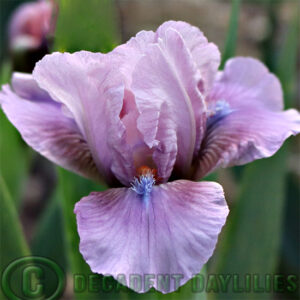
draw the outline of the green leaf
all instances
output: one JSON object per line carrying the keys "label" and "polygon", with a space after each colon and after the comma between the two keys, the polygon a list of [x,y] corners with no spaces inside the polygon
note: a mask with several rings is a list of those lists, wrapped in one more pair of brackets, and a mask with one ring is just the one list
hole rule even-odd
{"label": "green leaf", "polygon": [[63,233],[64,231],[63,226],[62,211],[61,207],[60,198],[57,191],[56,191],[44,211],[39,221],[38,220],[37,230],[35,233],[31,243],[31,253],[35,255],[47,257],[51,259],[61,266],[64,269],[66,269],[65,242]]}
{"label": "green leaf", "polygon": [[[0,272],[2,273],[9,263],[19,258],[24,256],[28,256],[30,252],[24,237],[14,202],[9,192],[6,184],[1,173],[0,174],[0,199],[1,197],[0,206]],[[0,291],[0,298],[3,299],[2,291]],[[16,285],[21,283],[14,282],[11,284]]]}
{"label": "green leaf", "polygon": [[1,85],[9,82],[10,80],[12,69],[11,63],[9,61],[5,61],[1,64],[0,75],[0,83]]}
{"label": "green leaf", "polygon": [[281,81],[285,97],[285,103],[287,107],[291,107],[296,103],[293,103],[296,98],[297,88],[296,89],[297,81],[297,73],[298,71],[297,66],[297,62],[300,45],[299,33],[300,33],[299,13],[297,12],[291,22],[289,26],[288,33],[281,49],[276,72],[278,76]]}
{"label": "green leaf", "polygon": [[[239,274],[242,287],[245,274],[260,274],[261,286],[265,274],[274,274],[278,262],[281,233],[283,210],[286,169],[286,153],[285,149],[281,149],[276,155],[271,158],[257,161],[248,166],[244,171],[243,180],[241,191],[234,207],[232,208],[226,225],[221,236],[216,266],[214,271],[218,274]],[[242,295],[243,299],[270,299],[270,293],[244,293]],[[229,293],[217,295],[216,299],[241,299],[241,293],[234,293],[231,282]]]}
{"label": "green leaf", "polygon": [[[24,143],[23,143],[19,134],[12,124],[10,123],[5,115],[0,108],[0,160],[1,172],[13,201],[18,205],[20,201],[21,192],[25,182],[26,176],[28,172],[29,162],[29,152]],[[11,75],[11,66],[8,61],[4,61],[1,66],[0,79],[0,84],[8,83],[10,79]]]}
{"label": "green leaf", "polygon": [[30,159],[30,151],[25,145],[16,129],[13,126],[8,120],[4,114],[2,110],[0,110],[0,129],[1,127],[0,136],[0,160],[1,172],[13,201],[17,206],[20,204],[20,197],[27,177]]}
{"label": "green leaf", "polygon": [[238,31],[238,23],[240,6],[241,0],[232,0],[232,7],[229,25],[227,36],[225,44],[220,67],[223,70],[226,60],[235,55],[237,39]]}
{"label": "green leaf", "polygon": [[117,18],[117,13],[114,0],[90,0],[86,1],[78,0],[61,0],[59,3],[59,12],[55,36],[54,50],[63,52],[64,51],[72,52],[81,50],[85,50],[97,52],[107,52],[113,49],[114,46],[118,44],[120,39],[116,22]]}

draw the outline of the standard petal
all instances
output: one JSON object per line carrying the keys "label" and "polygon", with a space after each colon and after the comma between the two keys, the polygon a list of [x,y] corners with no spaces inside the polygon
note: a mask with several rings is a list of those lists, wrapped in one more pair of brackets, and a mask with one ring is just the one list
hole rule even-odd
{"label": "standard petal", "polygon": [[131,77],[137,63],[147,50],[148,46],[151,44],[156,43],[156,37],[154,31],[139,31],[136,36],[131,38],[128,42],[119,46],[115,48],[112,52],[119,60],[119,70],[125,75],[126,79],[126,83],[129,88],[131,84]]}
{"label": "standard petal", "polygon": [[263,64],[256,60],[251,58],[236,58],[228,61],[223,72],[221,72],[207,100],[211,115],[208,117],[206,135],[203,141],[199,155],[199,159],[195,178],[201,178],[218,167],[224,167],[244,164],[260,158],[272,156],[280,147],[289,136],[298,134],[300,130],[300,115],[296,110],[281,111],[283,104],[282,92],[279,80],[272,74],[267,69]]}
{"label": "standard petal", "polygon": [[165,34],[165,32],[171,28],[175,30],[180,33],[196,64],[201,75],[201,79],[200,84],[201,90],[204,94],[208,93],[212,85],[214,79],[216,75],[220,62],[220,53],[217,46],[212,43],[208,43],[207,39],[203,34],[198,28],[187,23],[182,21],[169,21],[164,23],[158,28],[157,33],[159,37],[163,37]]}
{"label": "standard petal", "polygon": [[[179,33],[183,40],[185,45],[192,56],[192,58],[196,65],[200,76],[199,86],[204,94],[208,93],[211,87],[217,72],[220,62],[220,53],[216,45],[207,41],[207,39],[198,28],[182,21],[168,21],[159,26],[156,32],[150,31],[142,31],[132,38],[125,44],[121,45],[114,49],[114,54],[120,55],[122,63],[121,62],[120,69],[127,75],[131,75],[136,64],[141,57],[147,50],[148,46],[159,42],[159,39],[166,39],[166,32],[170,30],[170,29],[175,30]],[[130,86],[131,81],[129,76],[128,81]]]}
{"label": "standard petal", "polygon": [[[217,48],[214,44],[208,42],[200,30],[184,22],[180,22],[170,21],[165,23],[158,28],[157,32],[147,31],[142,31],[135,37],[131,39],[125,44],[118,47],[112,52],[120,58],[120,71],[126,75],[126,83],[128,88],[133,88],[133,93],[136,86],[136,80],[130,76],[134,76],[139,68],[143,72],[144,65],[139,60],[147,61],[143,56],[149,56],[148,52],[158,46],[163,50],[167,63],[173,65],[171,72],[177,73],[181,84],[184,89],[191,106],[195,121],[195,131],[194,156],[198,153],[204,133],[206,119],[205,104],[201,93],[206,94],[210,88],[212,81],[215,77],[220,60],[220,54]],[[151,102],[148,102],[149,115],[146,116],[144,109],[142,108],[144,116],[139,117],[137,126],[144,136],[146,144],[153,149],[153,159],[157,165],[159,171],[160,177],[166,181],[172,171],[177,151],[178,155],[176,164],[178,169],[183,173],[187,173],[185,169],[188,167],[191,156],[191,152],[187,154],[182,145],[183,142],[187,146],[186,141],[182,141],[182,134],[179,138],[174,135],[177,126],[185,127],[188,123],[183,120],[181,124],[176,124],[170,115],[166,119],[167,111],[174,115],[172,108],[167,105],[160,109],[158,103],[151,105],[156,99],[151,97]],[[159,135],[165,136],[169,139],[162,143]],[[157,75],[158,79],[164,71],[161,67]],[[138,97],[137,105],[141,114],[141,107]],[[176,141],[181,144],[177,148]],[[175,103],[174,107],[177,106],[176,101],[172,101]],[[175,98],[174,94],[171,94],[172,98]],[[153,88],[156,89],[157,82]],[[178,101],[180,102],[184,105],[184,101]],[[155,57],[155,50],[152,50]],[[179,111],[179,107],[174,110]],[[201,94],[199,91],[200,86]]]}
{"label": "standard petal", "polygon": [[0,93],[0,103],[3,110],[12,124],[16,127],[21,134],[24,140],[34,149],[53,162],[65,168],[78,173],[84,176],[97,180],[100,178],[99,173],[87,144],[74,120],[64,115],[61,105],[50,98],[50,96],[39,88],[30,75],[17,73],[13,77],[12,82],[15,92],[13,92],[9,86],[5,85]]}
{"label": "standard petal", "polygon": [[[219,184],[211,182],[194,182],[181,180],[157,186],[153,186],[147,207],[136,191],[127,188],[111,189],[104,192],[93,193],[76,204],[75,210],[80,238],[80,250],[93,272],[112,275],[123,283],[139,292],[145,292],[152,287],[164,293],[172,292],[200,271],[203,266],[213,253],[220,231],[225,222],[228,212],[222,188]],[[131,275],[140,278],[142,286],[131,285]],[[165,286],[161,283],[161,274],[170,280],[170,284]],[[152,278],[151,282],[147,282],[147,276]],[[175,280],[176,275],[179,280],[179,286]]]}
{"label": "standard petal", "polygon": [[50,94],[53,99],[64,104],[73,116],[84,135],[94,157],[97,167],[110,183],[116,176],[119,181],[127,186],[135,173],[132,156],[127,146],[126,139],[126,129],[120,118],[120,114],[123,106],[124,90],[124,82],[118,70],[118,60],[112,55],[106,55],[99,53],[93,53],[85,51],[81,51],[72,54],[66,53],[55,53],[44,57],[36,66],[33,72],[33,75],[38,84]]}
{"label": "standard petal", "polygon": [[[195,72],[192,60],[185,48],[183,40],[175,30],[170,29],[166,32],[164,40],[160,39],[158,44],[149,45],[146,52],[137,64],[132,76],[132,84],[131,88],[135,96],[136,104],[140,114],[137,123],[138,128],[143,135],[146,143],[150,148],[154,148],[156,158],[160,157],[158,151],[170,149],[169,160],[173,160],[173,155],[176,150],[176,146],[175,142],[177,136],[177,157],[175,166],[178,173],[187,174],[189,168],[192,160],[196,143],[196,121],[192,102],[198,100],[201,104],[201,96],[196,92]],[[159,124],[160,120],[164,121],[168,135],[174,135],[167,141],[159,137]],[[164,174],[163,174],[158,163],[159,176],[167,179],[173,169],[171,168]],[[164,114],[169,120],[163,120],[160,118],[163,111],[168,111],[168,115]],[[166,158],[166,153],[162,151],[162,155]],[[168,141],[173,140],[173,146]]]}

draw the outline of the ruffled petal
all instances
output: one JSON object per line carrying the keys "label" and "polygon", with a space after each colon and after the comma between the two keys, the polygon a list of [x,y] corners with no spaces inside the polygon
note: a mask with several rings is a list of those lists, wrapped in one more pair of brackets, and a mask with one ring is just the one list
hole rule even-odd
{"label": "ruffled petal", "polygon": [[[200,271],[203,266],[213,253],[220,231],[225,222],[228,212],[222,188],[219,184],[211,182],[195,182],[182,180],[153,187],[147,205],[143,200],[134,190],[125,188],[111,189],[104,192],[93,193],[76,204],[75,210],[80,238],[80,250],[93,272],[110,275],[138,292],[145,292],[152,287],[164,293],[172,292]],[[131,275],[138,276],[141,280],[141,286],[131,284]],[[170,279],[170,285],[164,286],[160,280],[162,275]],[[179,285],[175,282],[176,275],[179,280]],[[150,274],[151,282],[146,280]]]}
{"label": "ruffled petal", "polygon": [[[160,39],[157,44],[150,44],[143,56],[137,64],[132,76],[132,83],[131,88],[135,98],[137,107],[140,113],[137,123],[138,128],[143,135],[146,143],[150,148],[154,148],[155,159],[159,159],[160,154],[170,161],[172,161],[177,148],[177,155],[175,167],[180,174],[187,174],[193,157],[196,141],[196,122],[191,99],[198,100],[201,104],[201,97],[196,90],[195,72],[192,60],[185,48],[184,43],[180,35],[175,30],[169,29],[165,34],[164,39]],[[162,133],[162,137],[167,134],[171,137],[167,140],[161,139],[159,126],[160,121],[164,122],[167,133]],[[159,176],[167,179],[170,175],[173,168],[162,172],[158,163]],[[160,115],[169,112],[163,117],[167,116],[168,120],[162,119]],[[166,158],[166,151],[172,150],[167,154],[170,158]],[[177,147],[175,143],[177,137]]]}
{"label": "ruffled petal", "polygon": [[92,179],[99,180],[100,176],[88,146],[78,127],[72,118],[67,117],[63,112],[61,104],[53,101],[47,93],[39,88],[30,74],[15,73],[12,79],[12,84],[15,91],[14,93],[9,86],[5,85],[0,93],[0,103],[3,110],[12,124],[16,127],[21,134],[24,140],[35,150],[58,165]]}
{"label": "ruffled petal", "polygon": [[117,47],[112,51],[113,55],[117,57],[119,61],[119,71],[125,75],[126,83],[127,87],[131,87],[132,78],[132,74],[135,68],[137,63],[147,50],[148,46],[156,42],[156,34],[152,31],[143,31],[138,32],[136,36],[131,38],[128,42]]}
{"label": "ruffled petal", "polygon": [[[141,31],[135,37],[130,39],[127,43],[116,48],[113,53],[119,56],[121,61],[120,66],[120,71],[126,74],[127,87],[131,88],[132,80],[131,75],[135,69],[142,68],[140,59],[149,52],[149,48],[157,45],[164,49],[164,54],[167,60],[173,64],[173,71],[177,72],[191,104],[195,120],[195,124],[196,138],[194,148],[194,156],[198,153],[204,133],[206,118],[205,110],[206,110],[202,95],[199,91],[199,86],[203,95],[207,93],[216,74],[218,66],[220,62],[220,54],[217,48],[214,44],[208,42],[200,30],[184,22],[169,21],[161,25],[155,33],[151,31]],[[159,117],[157,113],[150,137],[152,143],[159,144],[160,149],[169,149],[165,150],[153,151],[153,158],[158,166],[160,176],[167,179],[170,175],[176,154],[176,148],[170,143],[175,141],[175,136],[171,133],[170,128],[174,128],[173,120],[165,120],[166,113],[162,112]],[[168,128],[168,133],[164,129],[158,130],[163,134],[171,138],[165,143],[160,142],[159,138],[154,138],[154,132],[159,129],[158,120],[160,118],[162,124],[162,128]],[[149,141],[149,131],[144,128],[141,130],[145,137],[145,141],[150,147],[154,147]],[[181,161],[176,165],[180,165],[179,169],[184,169],[181,164],[185,163]],[[143,120],[144,125],[139,125],[149,127],[145,120]],[[157,108],[151,107],[152,112],[157,111]],[[166,162],[164,166],[160,166],[160,162]],[[179,147],[179,155],[181,154],[181,147]],[[165,107],[164,110],[172,110]],[[179,156],[177,160],[183,159]],[[177,141],[181,141],[180,137]]]}
{"label": "ruffled petal", "polygon": [[199,179],[203,177],[208,173],[219,167],[225,167],[245,164],[257,159],[271,156],[281,147],[283,143],[289,136],[298,134],[300,131],[300,114],[295,110],[291,109],[284,112],[274,112],[263,110],[249,108],[248,110],[242,111],[237,111],[233,112],[222,120],[208,128],[206,137],[205,137],[199,157],[197,174],[194,178]]}
{"label": "ruffled petal", "polygon": [[232,108],[241,108],[249,105],[254,106],[262,106],[268,110],[277,111],[281,111],[283,108],[283,95],[280,82],[277,77],[268,70],[265,65],[256,59],[245,57],[237,57],[227,61],[223,72],[220,72],[212,90],[208,98],[208,102],[222,100],[226,100]]}
{"label": "ruffled petal", "polygon": [[285,111],[281,111],[283,104],[281,87],[277,78],[266,69],[263,64],[253,59],[247,58],[238,58],[230,60],[226,65],[224,72],[220,74],[208,99],[209,106],[211,110],[207,123],[207,128],[206,135],[203,141],[197,164],[197,169],[195,178],[201,178],[218,167],[224,167],[245,164],[257,159],[271,156],[278,150],[286,139],[291,135],[297,135],[300,131],[300,115],[297,111],[292,109]]}
{"label": "ruffled petal", "polygon": [[118,70],[118,60],[112,55],[106,55],[99,53],[93,53],[85,51],[82,51],[71,54],[67,53],[55,53],[44,57],[36,66],[33,72],[33,75],[38,84],[50,94],[52,98],[59,102],[64,104],[72,115],[83,133],[90,148],[98,168],[105,177],[110,183],[116,176],[123,185],[128,185],[135,173],[135,169],[133,164],[132,155],[128,149],[126,141],[126,129],[120,118],[120,114],[123,106],[124,90],[124,81]]}
{"label": "ruffled petal", "polygon": [[218,69],[220,62],[220,53],[217,46],[212,43],[208,43],[207,38],[203,34],[198,28],[187,23],[182,21],[169,21],[164,23],[158,28],[157,33],[159,37],[165,36],[165,32],[171,28],[175,30],[180,33],[196,64],[201,75],[201,79],[199,85],[201,87],[201,91],[205,94],[209,92],[212,85]]}

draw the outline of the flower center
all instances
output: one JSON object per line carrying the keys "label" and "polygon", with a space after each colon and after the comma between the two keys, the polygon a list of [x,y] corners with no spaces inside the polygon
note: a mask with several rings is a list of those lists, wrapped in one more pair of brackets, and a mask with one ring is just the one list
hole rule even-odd
{"label": "flower center", "polygon": [[133,182],[130,184],[132,185],[131,189],[141,196],[144,202],[148,205],[148,203],[152,189],[152,188],[156,181],[157,173],[156,169],[152,169],[146,166],[143,166],[139,168],[138,167],[137,172],[138,176],[134,178]]}

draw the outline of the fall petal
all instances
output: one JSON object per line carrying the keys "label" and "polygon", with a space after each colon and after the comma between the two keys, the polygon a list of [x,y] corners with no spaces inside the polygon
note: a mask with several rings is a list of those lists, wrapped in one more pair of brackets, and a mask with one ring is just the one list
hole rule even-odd
{"label": "fall petal", "polygon": [[201,178],[218,167],[224,167],[244,164],[260,158],[272,156],[289,136],[298,134],[300,130],[300,116],[298,112],[294,110],[282,111],[283,105],[283,99],[281,86],[279,81],[275,75],[271,74],[263,64],[255,59],[239,57],[231,59],[226,63],[224,71],[220,72],[211,92],[207,99],[208,107],[208,114],[206,135],[203,141],[199,155],[198,167],[195,178]]}
{"label": "fall petal", "polygon": [[209,97],[208,102],[212,101],[225,100],[229,103],[232,108],[240,108],[251,105],[251,106],[262,107],[269,110],[276,111],[281,111],[283,108],[283,95],[281,85],[277,77],[268,70],[264,64],[254,58],[242,57],[239,57],[228,60],[225,66],[224,71],[219,73]]}
{"label": "fall petal", "polygon": [[123,106],[124,90],[124,84],[123,79],[118,71],[118,60],[112,55],[106,55],[99,53],[93,53],[85,51],[81,51],[72,54],[66,53],[55,53],[44,57],[36,66],[33,72],[33,75],[38,84],[50,94],[53,99],[65,105],[76,121],[76,122],[83,133],[90,148],[98,168],[110,182],[115,177],[125,185],[129,184],[129,180],[134,176],[134,168],[130,151],[129,152],[125,140],[125,127],[120,118],[120,114]]}
{"label": "fall petal", "polygon": [[[182,285],[195,274],[199,273],[203,265],[212,254],[216,244],[218,235],[227,218],[228,210],[221,186],[216,183],[208,182],[194,182],[181,180],[153,187],[146,206],[145,200],[133,190],[125,188],[111,189],[104,192],[93,193],[76,204],[75,210],[80,238],[80,250],[93,272],[104,274],[110,274],[120,281],[120,274],[125,275],[126,280],[125,284],[139,292],[146,292],[151,286],[164,293],[171,292],[179,288],[172,279],[172,275],[180,275],[180,285]],[[136,274],[143,277],[150,273],[156,278],[148,285],[143,283],[140,289],[129,284],[130,274]],[[159,273],[170,276],[170,287],[164,287],[157,281]]]}
{"label": "fall petal", "polygon": [[48,94],[40,89],[29,74],[24,74],[18,73],[13,76],[12,82],[15,92],[6,84],[0,93],[0,103],[3,110],[12,124],[16,127],[21,134],[24,140],[35,150],[53,162],[63,167],[95,180],[99,180],[99,173],[87,144],[78,127],[72,118],[67,117],[63,112],[60,104],[52,100]]}
{"label": "fall petal", "polygon": [[248,109],[232,111],[227,115],[208,125],[206,136],[204,139],[199,157],[197,174],[194,178],[201,178],[218,167],[224,167],[245,164],[257,159],[271,156],[280,148],[285,140],[291,135],[297,135],[300,131],[300,115],[296,110],[292,109],[282,112],[275,112],[259,108],[248,107]]}

